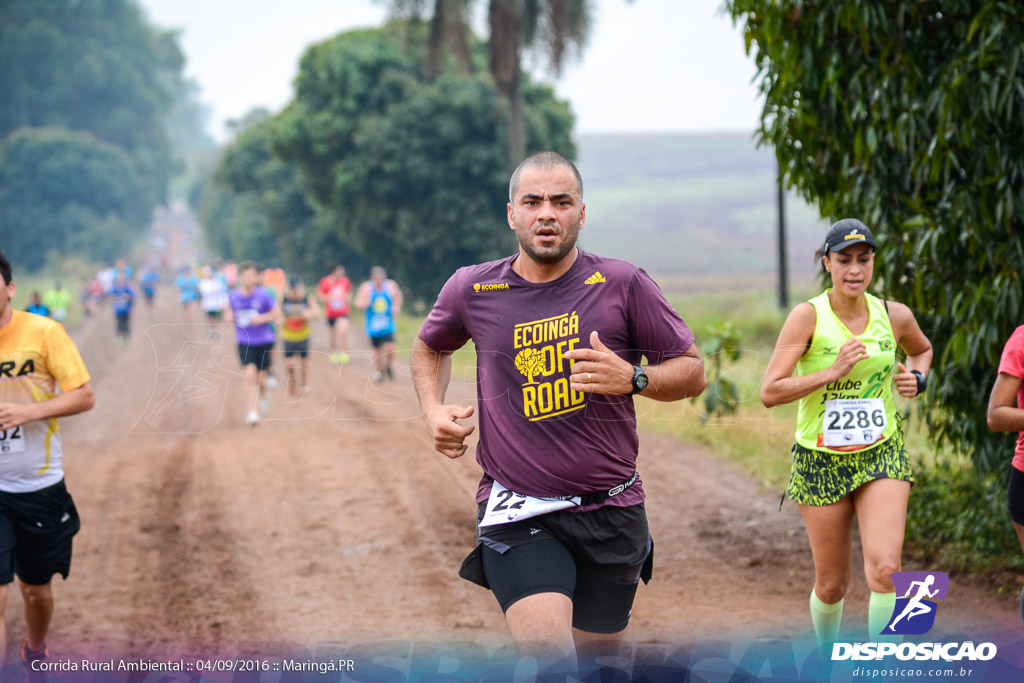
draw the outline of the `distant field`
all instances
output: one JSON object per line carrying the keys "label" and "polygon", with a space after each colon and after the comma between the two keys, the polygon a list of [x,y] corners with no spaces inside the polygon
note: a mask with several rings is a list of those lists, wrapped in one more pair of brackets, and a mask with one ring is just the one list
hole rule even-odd
{"label": "distant field", "polygon": [[[774,283],[777,258],[776,163],[770,150],[756,148],[751,137],[744,134],[719,134],[715,135],[583,136],[578,140],[578,164],[584,180],[588,219],[580,241],[583,248],[636,263],[655,275],[666,290],[676,292],[762,289]],[[823,235],[827,223],[818,219],[816,211],[791,193],[786,202],[790,286],[801,288],[813,287],[813,255]]]}

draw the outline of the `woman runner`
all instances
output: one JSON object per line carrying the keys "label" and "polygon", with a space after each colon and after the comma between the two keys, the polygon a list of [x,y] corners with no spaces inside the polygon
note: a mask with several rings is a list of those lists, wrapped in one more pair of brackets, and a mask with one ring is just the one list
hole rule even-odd
{"label": "woman runner", "polygon": [[[1024,381],[1024,325],[1015,330],[1006,344],[1002,353],[996,381],[990,396],[987,417],[989,428],[998,432],[1020,431],[1011,465],[1008,489],[1008,505],[1011,518],[1019,541],[1024,550]],[[1020,596],[1021,617],[1024,621],[1024,588]]]}
{"label": "woman runner", "polygon": [[[868,619],[872,639],[877,637],[890,621],[895,603],[894,585],[889,574],[900,570],[908,496],[913,477],[897,420],[892,387],[903,397],[912,398],[924,390],[933,350],[908,306],[875,297],[867,292],[873,272],[876,241],[869,228],[857,219],[843,219],[832,226],[826,235],[821,263],[832,279],[832,288],[793,309],[784,324],[766,373],[760,398],[766,407],[799,401],[792,473],[787,493],[798,506],[808,534],[815,568],[815,584],[810,597],[811,616],[819,646],[836,641],[851,573],[852,525],[855,516],[860,528],[867,582],[871,592]],[[906,366],[897,360],[896,345],[907,354]]]}

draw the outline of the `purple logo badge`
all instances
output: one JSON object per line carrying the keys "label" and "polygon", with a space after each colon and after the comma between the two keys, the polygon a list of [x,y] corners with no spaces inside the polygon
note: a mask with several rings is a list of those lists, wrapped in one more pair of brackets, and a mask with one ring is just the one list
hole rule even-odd
{"label": "purple logo badge", "polygon": [[893,613],[888,624],[880,634],[922,635],[930,630],[934,624],[937,605],[936,600],[946,600],[949,583],[948,575],[943,572],[895,572],[890,575],[895,585],[896,601]]}

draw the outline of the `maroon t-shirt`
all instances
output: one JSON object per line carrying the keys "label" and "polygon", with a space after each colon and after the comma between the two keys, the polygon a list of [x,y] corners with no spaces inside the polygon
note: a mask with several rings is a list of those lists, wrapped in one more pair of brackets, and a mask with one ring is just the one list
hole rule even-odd
{"label": "maroon t-shirt", "polygon": [[[590,332],[597,329],[601,342],[630,363],[639,364],[643,355],[652,366],[681,355],[693,344],[693,334],[645,271],[623,261],[599,257],[580,250],[574,265],[557,280],[545,283],[529,283],[511,269],[516,256],[458,269],[446,283],[419,333],[423,342],[436,351],[455,351],[472,338],[477,350],[478,405],[480,437],[476,455],[485,475],[480,484],[476,501],[483,502],[490,491],[490,477],[517,492],[535,496],[565,496],[607,490],[626,481],[636,469],[638,441],[632,397],[586,394],[569,389],[570,363],[562,355],[573,348],[590,348]],[[604,503],[619,506],[635,505],[645,499],[640,482]]]}

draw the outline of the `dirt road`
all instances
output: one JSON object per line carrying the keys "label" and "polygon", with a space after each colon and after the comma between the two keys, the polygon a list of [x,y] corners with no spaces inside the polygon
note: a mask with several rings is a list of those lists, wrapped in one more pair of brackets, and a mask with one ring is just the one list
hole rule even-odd
{"label": "dirt road", "polygon": [[[474,642],[491,649],[508,645],[507,629],[492,595],[456,577],[458,565],[474,543],[474,493],[480,470],[471,455],[452,462],[431,450],[405,367],[394,382],[370,383],[368,349],[357,350],[350,365],[334,369],[323,354],[313,354],[309,393],[289,398],[282,385],[274,393],[269,418],[254,428],[246,425],[234,336],[227,328],[208,338],[205,324],[185,324],[170,287],[165,289],[154,317],[136,311],[133,343],[125,349],[114,344],[112,319],[107,312],[82,324],[73,334],[92,374],[98,404],[92,412],[63,421],[67,480],[83,518],[70,580],[56,583],[57,607],[50,642],[53,651],[174,653],[285,641],[305,646],[390,639]],[[639,590],[629,637],[643,643],[683,643],[705,638],[808,633],[807,599],[813,580],[809,548],[794,505],[778,510],[779,492],[763,492],[752,478],[698,448],[645,433],[639,459],[657,551],[654,581]],[[1016,596],[997,598],[990,588],[955,578],[941,620],[948,631],[984,623],[1017,628]],[[843,633],[862,640],[867,593],[856,556]],[[11,643],[19,642],[25,629],[16,590],[7,611]],[[472,400],[473,384],[457,377],[449,397]],[[323,323],[318,324],[313,348],[325,350]]]}

